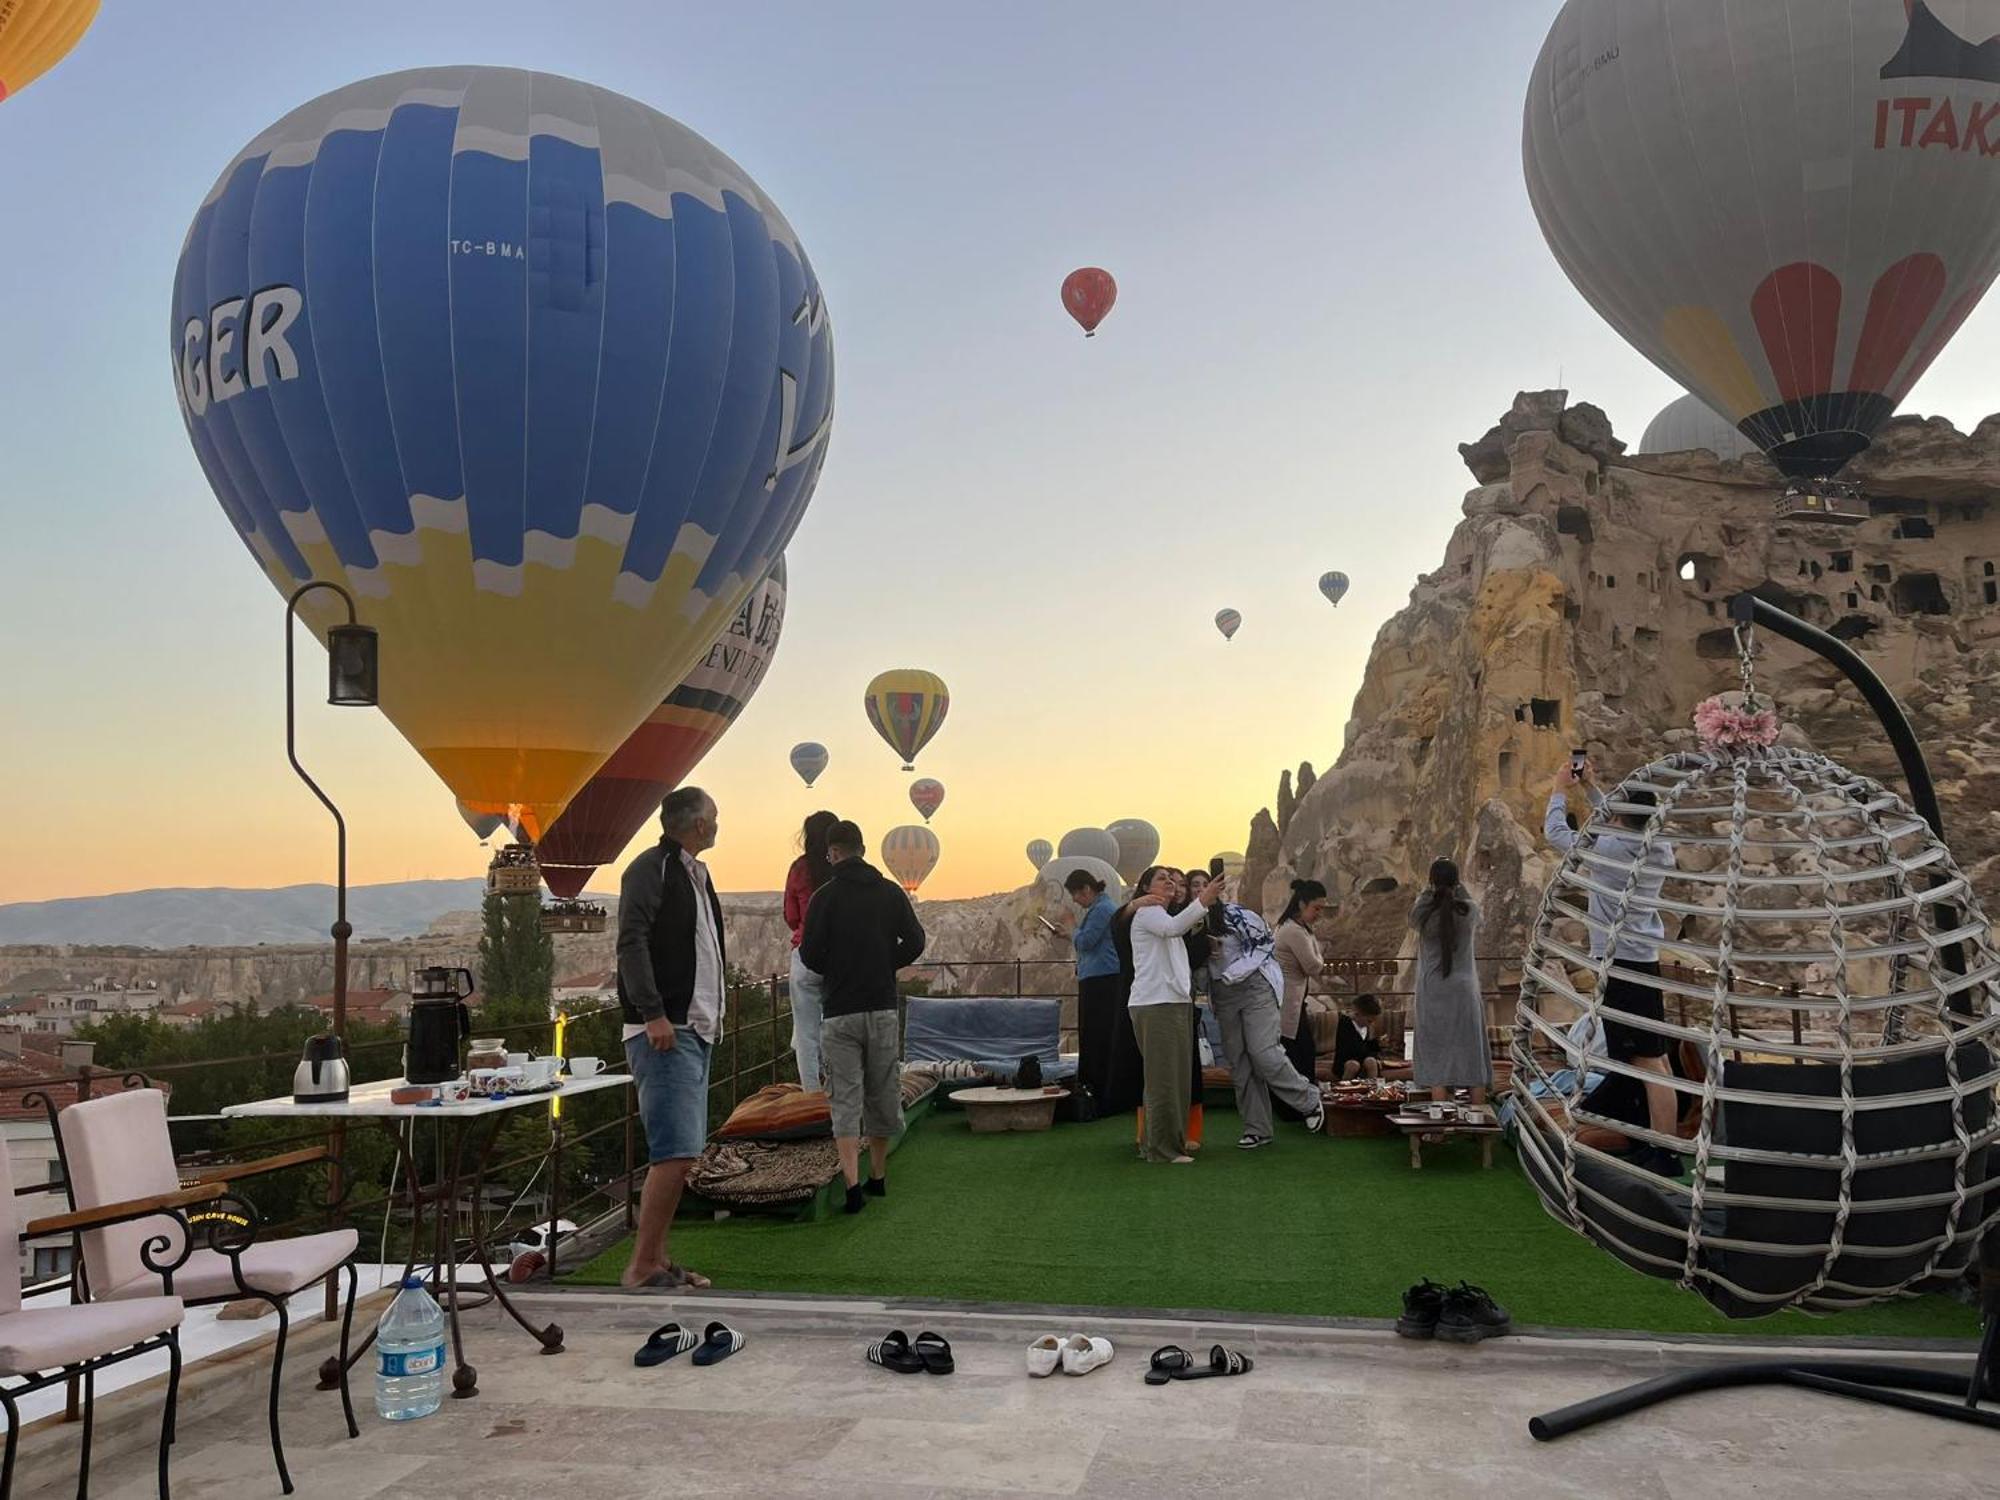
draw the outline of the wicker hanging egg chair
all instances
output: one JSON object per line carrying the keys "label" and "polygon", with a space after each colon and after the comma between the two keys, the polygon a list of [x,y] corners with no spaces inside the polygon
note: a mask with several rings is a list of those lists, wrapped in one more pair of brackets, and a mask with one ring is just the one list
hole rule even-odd
{"label": "wicker hanging egg chair", "polygon": [[[1946,847],[1898,795],[1818,754],[1777,745],[1777,720],[1755,697],[1746,666],[1744,696],[1710,700],[1696,716],[1707,748],[1656,760],[1600,800],[1546,891],[1523,968],[1512,1082],[1518,1153],[1548,1212],[1637,1270],[1696,1291],[1729,1317],[1760,1317],[1790,1306],[1835,1311],[1938,1285],[1962,1274],[2000,1210],[2000,1181],[1988,1174],[1994,1136],[2000,956],[1974,890]],[[1650,1128],[1645,1084],[1671,1086],[1680,1123],[1672,1136]],[[1671,1078],[1631,1060],[1635,1036],[1665,1042]],[[1604,1004],[1610,981],[1623,981],[1617,1008]],[[1658,974],[1638,955],[1658,949]]]}

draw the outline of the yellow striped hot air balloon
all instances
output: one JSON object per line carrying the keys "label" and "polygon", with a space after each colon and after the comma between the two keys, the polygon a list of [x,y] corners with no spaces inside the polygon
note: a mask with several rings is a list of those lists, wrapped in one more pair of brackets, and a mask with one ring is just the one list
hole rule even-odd
{"label": "yellow striped hot air balloon", "polygon": [[880,853],[883,864],[910,895],[914,896],[937,863],[942,849],[935,833],[920,825],[905,825],[891,829],[883,838]]}
{"label": "yellow striped hot air balloon", "polygon": [[97,16],[100,0],[0,0],[0,101],[10,97],[54,66],[75,47]]}
{"label": "yellow striped hot air balloon", "polygon": [[903,757],[903,771],[914,771],[914,758],[942,727],[951,701],[945,682],[931,672],[915,669],[897,669],[878,674],[865,691],[864,706],[871,724],[882,738]]}

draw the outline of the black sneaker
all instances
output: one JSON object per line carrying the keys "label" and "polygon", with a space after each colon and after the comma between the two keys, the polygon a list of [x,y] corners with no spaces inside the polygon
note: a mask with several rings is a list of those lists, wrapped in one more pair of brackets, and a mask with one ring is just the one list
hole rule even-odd
{"label": "black sneaker", "polygon": [[1442,1311],[1436,1323],[1436,1337],[1447,1341],[1470,1343],[1511,1333],[1511,1318],[1506,1309],[1500,1306],[1482,1289],[1462,1281],[1458,1286],[1444,1293]]}
{"label": "black sneaker", "polygon": [[1436,1334],[1447,1294],[1445,1288],[1426,1279],[1408,1289],[1403,1295],[1403,1312],[1396,1322],[1396,1331],[1400,1336],[1413,1339],[1430,1339]]}

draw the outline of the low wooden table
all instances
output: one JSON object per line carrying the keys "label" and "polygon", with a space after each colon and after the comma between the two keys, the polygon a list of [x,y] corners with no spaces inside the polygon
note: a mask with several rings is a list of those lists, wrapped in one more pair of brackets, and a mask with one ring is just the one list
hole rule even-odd
{"label": "low wooden table", "polygon": [[1493,1160],[1493,1142],[1504,1133],[1497,1122],[1471,1122],[1456,1118],[1433,1120],[1428,1115],[1398,1113],[1389,1117],[1390,1123],[1401,1129],[1409,1141],[1412,1170],[1422,1167],[1421,1152],[1423,1144],[1439,1144],[1454,1137],[1477,1137],[1480,1143],[1482,1169],[1491,1169]]}
{"label": "low wooden table", "polygon": [[987,1087],[958,1090],[949,1097],[965,1108],[970,1128],[974,1133],[995,1133],[1013,1131],[1045,1131],[1051,1128],[1057,1103],[1070,1095],[1067,1089],[1054,1086],[1038,1090]]}

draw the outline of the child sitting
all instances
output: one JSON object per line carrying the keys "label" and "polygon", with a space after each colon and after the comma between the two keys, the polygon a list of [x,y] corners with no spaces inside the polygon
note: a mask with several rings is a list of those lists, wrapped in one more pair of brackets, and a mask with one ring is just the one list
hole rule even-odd
{"label": "child sitting", "polygon": [[1337,1023],[1334,1065],[1335,1078],[1346,1082],[1363,1076],[1374,1080],[1380,1076],[1381,1039],[1380,1035],[1381,1005],[1372,994],[1361,994],[1347,1003]]}

